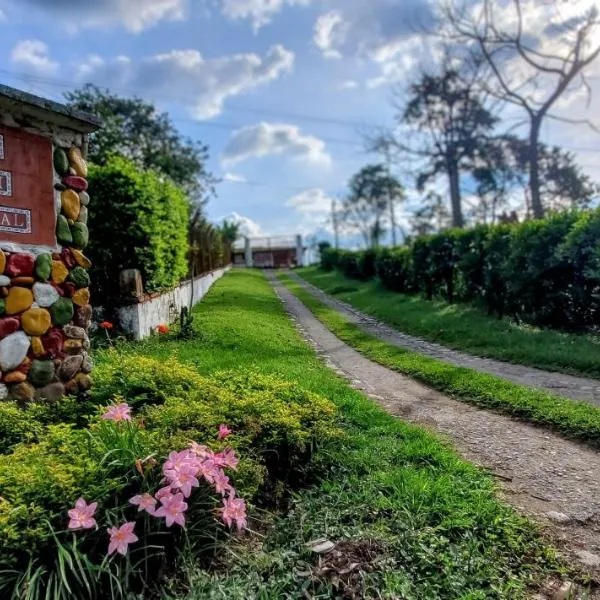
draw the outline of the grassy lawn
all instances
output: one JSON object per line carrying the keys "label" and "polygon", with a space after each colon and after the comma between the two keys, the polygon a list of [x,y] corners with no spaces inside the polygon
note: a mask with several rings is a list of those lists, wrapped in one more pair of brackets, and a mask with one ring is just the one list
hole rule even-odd
{"label": "grassy lawn", "polygon": [[458,367],[384,342],[364,332],[357,326],[351,323],[333,309],[327,306],[287,275],[279,275],[282,281],[313,313],[322,322],[341,339],[373,360],[425,383],[438,390],[464,401],[510,414],[530,422],[549,427],[566,436],[584,441],[595,447],[600,447],[600,408],[582,402],[578,402],[509,382],[500,378],[462,367]]}
{"label": "grassy lawn", "polygon": [[[191,564],[185,571],[184,586],[180,581],[166,588],[163,597],[181,600],[227,599],[331,598],[335,597],[478,600],[496,598],[519,599],[558,568],[553,555],[529,523],[495,498],[494,484],[489,477],[462,459],[430,433],[392,417],[325,367],[299,335],[267,281],[259,272],[236,271],[223,278],[194,312],[196,335],[193,340],[155,339],[125,346],[124,352],[162,358],[174,356],[193,365],[205,376],[223,369],[251,370],[278,376],[327,397],[339,407],[343,435],[336,443],[319,448],[316,459],[321,476],[312,486],[293,496],[287,510],[278,515],[260,511],[253,527],[262,533],[243,537],[231,549],[220,568],[208,572]],[[336,567],[325,554],[320,560],[305,544],[319,538],[345,543]],[[365,568],[334,577],[335,570],[356,561]]]}
{"label": "grassy lawn", "polygon": [[309,267],[297,271],[303,278],[325,291],[403,332],[459,350],[463,350],[472,354],[520,364],[529,365],[548,370],[600,378],[600,339],[589,335],[577,335],[525,325],[520,325],[507,319],[500,320],[489,316],[483,311],[465,304],[450,305],[441,301],[429,301],[417,296],[409,296],[386,290],[376,281],[363,282],[347,278],[338,271],[326,272],[316,267]]}

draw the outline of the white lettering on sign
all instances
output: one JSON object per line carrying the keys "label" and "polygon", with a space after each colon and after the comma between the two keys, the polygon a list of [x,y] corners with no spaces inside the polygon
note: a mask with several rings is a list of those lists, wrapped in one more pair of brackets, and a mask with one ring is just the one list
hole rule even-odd
{"label": "white lettering on sign", "polygon": [[4,136],[2,135],[0,135],[0,160],[2,160],[5,158],[4,153]]}
{"label": "white lettering on sign", "polygon": [[12,196],[12,177],[10,172],[6,171],[0,171],[0,196]]}
{"label": "white lettering on sign", "polygon": [[27,209],[21,209],[10,207],[0,206],[0,231],[5,231],[9,232],[27,234],[31,233],[31,211]]}

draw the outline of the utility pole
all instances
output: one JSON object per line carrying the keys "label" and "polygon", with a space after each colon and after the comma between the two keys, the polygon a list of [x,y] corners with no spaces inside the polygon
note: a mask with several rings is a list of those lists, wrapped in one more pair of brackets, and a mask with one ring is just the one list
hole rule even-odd
{"label": "utility pole", "polygon": [[396,229],[395,213],[394,204],[394,198],[392,194],[391,165],[391,160],[389,147],[386,146],[385,150],[386,164],[387,179],[388,195],[388,200],[390,215],[392,238],[392,245],[394,248],[397,244]]}
{"label": "utility pole", "polygon": [[339,247],[339,228],[336,201],[337,200],[333,199],[331,205],[332,220],[334,231],[335,248],[338,249]]}

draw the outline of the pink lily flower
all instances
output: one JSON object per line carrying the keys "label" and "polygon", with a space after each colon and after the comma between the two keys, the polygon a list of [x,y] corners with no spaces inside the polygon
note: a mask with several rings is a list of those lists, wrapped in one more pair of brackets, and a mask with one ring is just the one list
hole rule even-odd
{"label": "pink lily flower", "polygon": [[134,533],[135,522],[126,522],[120,528],[114,527],[108,529],[110,540],[108,551],[109,556],[110,555],[116,552],[122,555],[127,553],[129,544],[136,542],[139,538]]}
{"label": "pink lily flower", "polygon": [[97,525],[96,521],[93,517],[97,508],[97,503],[95,502],[88,505],[86,501],[82,498],[79,498],[76,502],[75,507],[67,512],[70,519],[68,528],[72,530],[81,529],[91,529]]}
{"label": "pink lily flower", "polygon": [[223,471],[220,470],[215,473],[214,480],[215,491],[220,494],[224,496],[228,493],[232,493],[233,489],[229,482],[229,477],[224,474]]}
{"label": "pink lily flower", "polygon": [[216,465],[222,468],[230,468],[236,471],[239,460],[235,452],[232,448],[227,448],[221,452],[214,455],[213,459]]}
{"label": "pink lily flower", "polygon": [[213,453],[211,449],[204,445],[201,445],[196,442],[192,441],[189,448],[199,459],[203,460],[212,457]]}
{"label": "pink lily flower", "polygon": [[146,493],[142,495],[137,495],[133,497],[128,502],[133,505],[138,506],[138,512],[145,511],[149,513],[150,515],[154,515],[154,513],[157,501],[152,495]]}
{"label": "pink lily flower", "polygon": [[226,426],[228,425],[222,424],[219,427],[218,435],[218,439],[221,440],[225,439],[227,437],[233,433],[233,431]]}
{"label": "pink lily flower", "polygon": [[173,495],[173,492],[170,485],[169,485],[162,488],[161,488],[156,492],[155,497],[158,501],[163,502],[163,499],[169,497]]}
{"label": "pink lily flower", "polygon": [[234,523],[234,521],[239,531],[247,527],[247,511],[245,501],[240,498],[235,498],[233,494],[226,498],[223,499],[223,507],[221,510],[221,518],[230,529]]}
{"label": "pink lily flower", "polygon": [[107,411],[101,416],[102,419],[107,420],[111,420],[117,423],[123,421],[131,421],[131,409],[127,403],[120,403],[118,404],[114,404],[107,407]]}
{"label": "pink lily flower", "polygon": [[170,528],[175,522],[181,526],[185,526],[185,517],[184,512],[187,510],[188,506],[183,500],[183,493],[178,493],[161,499],[162,506],[157,509],[154,516],[159,517],[164,517],[166,520],[166,525]]}
{"label": "pink lily flower", "polygon": [[186,465],[176,471],[166,471],[165,474],[169,480],[171,487],[180,489],[186,499],[191,495],[193,487],[199,487],[199,482],[196,477],[197,469],[188,465]]}

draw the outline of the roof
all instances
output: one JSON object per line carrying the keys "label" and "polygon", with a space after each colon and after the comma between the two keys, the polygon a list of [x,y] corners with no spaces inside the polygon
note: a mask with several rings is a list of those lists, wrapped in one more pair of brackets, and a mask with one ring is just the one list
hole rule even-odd
{"label": "roof", "polygon": [[18,108],[21,112],[30,117],[52,122],[81,133],[90,133],[100,128],[102,123],[100,119],[94,115],[67,107],[66,105],[0,84],[0,111],[12,108]]}

